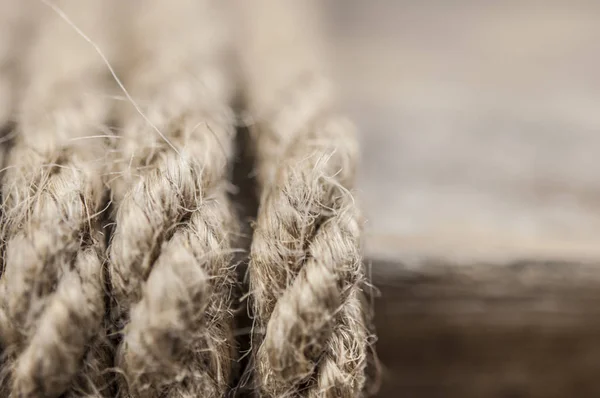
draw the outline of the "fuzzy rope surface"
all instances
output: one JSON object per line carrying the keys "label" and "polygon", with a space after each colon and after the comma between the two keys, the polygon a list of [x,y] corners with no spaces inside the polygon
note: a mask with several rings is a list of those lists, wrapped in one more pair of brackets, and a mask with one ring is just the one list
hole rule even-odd
{"label": "fuzzy rope surface", "polygon": [[353,127],[347,120],[337,114],[329,82],[325,77],[318,56],[318,35],[313,27],[316,5],[303,2],[263,0],[250,6],[240,2],[247,27],[239,43],[246,85],[246,98],[252,121],[251,128],[257,155],[258,180],[261,187],[260,206],[251,248],[249,271],[250,292],[255,320],[254,359],[256,385],[262,397],[357,397],[365,394],[366,370],[370,347],[369,314],[363,298],[365,279],[360,250],[361,217],[352,195],[358,152],[358,146]]}
{"label": "fuzzy rope surface", "polygon": [[229,386],[233,356],[233,292],[235,272],[231,263],[233,256],[230,240],[237,230],[237,224],[226,194],[227,174],[234,134],[233,115],[229,105],[231,92],[219,54],[223,45],[216,2],[179,0],[174,2],[151,1],[136,9],[135,25],[131,27],[136,50],[131,56],[127,85],[141,105],[145,119],[135,109],[125,109],[120,118],[122,131],[117,150],[116,169],[110,181],[117,209],[114,233],[110,247],[110,272],[114,298],[112,317],[123,337],[116,356],[116,364],[123,373],[118,387],[120,397],[222,397]]}
{"label": "fuzzy rope surface", "polygon": [[[104,397],[222,397],[229,391],[235,354],[233,317],[235,273],[232,239],[238,232],[238,222],[227,197],[229,164],[234,152],[233,77],[229,29],[238,29],[237,44],[257,161],[260,203],[251,249],[248,273],[254,325],[252,354],[256,392],[265,397],[358,397],[364,395],[371,338],[370,317],[362,298],[365,281],[360,249],[361,217],[352,194],[359,149],[352,124],[339,114],[317,52],[318,34],[312,28],[315,6],[291,0],[226,1],[210,0],[87,0],[61,0],[53,3],[77,24],[75,29],[46,7],[25,72],[30,81],[19,107],[16,138],[2,177],[3,220],[0,289],[0,395],[12,397]],[[109,192],[113,211],[112,235],[108,249],[100,222]],[[108,62],[114,60],[124,98],[111,97]],[[106,126],[107,119],[119,125],[117,135]],[[225,19],[240,10],[243,21]],[[109,347],[107,334],[117,347]]]}
{"label": "fuzzy rope surface", "polygon": [[[92,140],[83,144],[81,139],[97,133],[105,122],[109,110],[105,100],[108,85],[101,64],[73,30],[53,15],[43,15],[28,65],[29,85],[24,94],[17,123],[18,137],[8,157],[6,170],[2,181],[3,211],[3,271],[0,283],[0,339],[4,346],[3,393],[11,397],[50,397],[80,395],[99,396],[106,384],[102,372],[106,365],[106,348],[103,338],[104,297],[102,267],[103,238],[98,227],[98,216],[103,207],[104,187],[101,179],[104,149],[102,140]],[[97,32],[98,3],[92,2],[83,8],[77,1],[63,1],[61,5],[77,18],[91,32]]]}
{"label": "fuzzy rope surface", "polygon": [[265,396],[355,397],[360,395],[364,387],[368,337],[367,323],[361,298],[365,278],[360,253],[360,217],[350,191],[353,182],[357,148],[352,126],[345,120],[326,111],[322,114],[316,114],[303,122],[300,130],[294,133],[294,139],[286,146],[273,146],[272,131],[282,132],[295,122],[281,119],[274,122],[278,130],[256,132],[257,147],[265,146],[258,152],[281,153],[282,157],[270,156],[264,158],[261,170],[274,176],[264,178],[259,214],[251,248],[250,287],[258,330],[263,332],[255,357],[256,370],[261,391]]}

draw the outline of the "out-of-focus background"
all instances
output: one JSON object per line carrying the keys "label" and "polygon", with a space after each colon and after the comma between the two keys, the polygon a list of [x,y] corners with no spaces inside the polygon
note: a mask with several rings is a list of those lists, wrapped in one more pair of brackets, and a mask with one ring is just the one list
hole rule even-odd
{"label": "out-of-focus background", "polygon": [[547,397],[600,396],[594,374],[600,365],[600,277],[594,268],[600,258],[600,1],[372,0],[332,0],[326,3],[326,17],[333,67],[344,105],[361,130],[363,161],[358,196],[362,199],[368,220],[366,248],[374,280],[382,295],[376,302],[384,378],[382,396],[425,397]]}
{"label": "out-of-focus background", "polygon": [[487,257],[537,256],[591,258],[600,256],[600,18],[600,3],[593,1],[505,1],[499,2],[468,0],[437,1],[397,0],[339,0],[327,2],[336,77],[348,109],[362,131],[364,154],[360,195],[364,199],[369,219],[369,251],[379,255],[432,254]]}

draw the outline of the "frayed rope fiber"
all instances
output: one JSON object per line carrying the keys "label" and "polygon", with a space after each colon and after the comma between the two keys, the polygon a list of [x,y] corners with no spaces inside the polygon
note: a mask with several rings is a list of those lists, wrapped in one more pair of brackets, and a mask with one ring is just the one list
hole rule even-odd
{"label": "frayed rope fiber", "polygon": [[[308,125],[288,147],[278,148],[286,154],[277,166],[278,170],[273,180],[264,182],[261,204],[251,250],[250,283],[257,325],[261,333],[255,355],[256,374],[263,396],[355,397],[364,389],[368,334],[361,298],[364,275],[359,250],[360,218],[348,189],[354,177],[352,164],[357,150],[351,127],[346,121],[333,115],[324,115]],[[257,145],[272,145],[261,141],[264,131],[258,134]]]}
{"label": "frayed rope fiber", "polygon": [[[157,136],[134,108],[125,108],[120,118],[121,138],[117,154],[115,176],[110,182],[116,206],[115,228],[109,251],[109,266],[114,302],[111,312],[117,331],[124,334],[116,355],[116,365],[123,371],[119,386],[119,397],[223,397],[229,386],[234,353],[233,334],[233,292],[235,277],[231,239],[237,232],[237,224],[226,194],[227,171],[233,148],[234,129],[229,86],[216,42],[222,41],[218,13],[213,3],[204,1],[170,3],[154,0],[143,3],[148,7],[130,28],[138,53],[133,56],[129,84],[133,96],[141,101],[144,114],[164,136]],[[197,19],[202,14],[203,25]]]}
{"label": "frayed rope fiber", "polygon": [[[21,397],[70,396],[99,396],[104,381],[102,372],[108,365],[105,338],[102,325],[105,312],[102,260],[104,246],[97,216],[103,206],[104,190],[101,177],[104,151],[102,140],[84,144],[75,139],[95,133],[105,122],[110,110],[105,101],[107,82],[104,69],[91,50],[57,18],[47,17],[39,26],[38,38],[26,65],[30,79],[24,92],[17,122],[18,135],[9,153],[5,172],[2,179],[3,217],[2,229],[3,271],[0,283],[0,339],[4,347],[2,377],[2,396]],[[81,7],[74,1],[64,5],[71,14],[78,17],[90,32],[100,33],[93,22],[97,17],[93,7]]]}
{"label": "frayed rope fiber", "polygon": [[[260,189],[260,205],[251,247],[249,270],[250,291],[255,322],[254,353],[254,381],[261,397],[356,397],[366,394],[366,377],[370,354],[370,315],[365,304],[363,290],[366,286],[360,250],[361,218],[352,193],[359,149],[352,124],[337,114],[331,89],[319,61],[316,37],[310,37],[316,30],[313,5],[286,0],[262,0],[245,6],[242,16],[249,32],[239,43],[245,74],[247,103],[253,124],[251,128],[258,160],[257,165]],[[261,24],[267,9],[273,25]]]}
{"label": "frayed rope fiber", "polygon": [[[248,386],[260,397],[362,397],[368,395],[367,366],[372,359],[371,315],[365,300],[366,282],[360,247],[362,219],[353,195],[359,148],[353,125],[338,113],[330,84],[322,68],[317,30],[311,28],[316,5],[292,0],[127,0],[30,0],[22,9],[33,29],[31,47],[9,56],[11,65],[23,65],[23,80],[11,85],[9,119],[15,121],[14,138],[6,148],[1,182],[2,208],[0,287],[0,397],[87,397],[160,398],[223,397],[236,392],[235,380],[247,381],[236,362],[245,355],[236,344],[235,311],[247,296],[253,324]],[[256,170],[260,202],[248,259],[248,291],[240,298],[235,256],[240,224],[230,200],[230,170],[235,151],[236,118],[232,106],[244,98]],[[20,0],[0,0],[0,7],[16,7]],[[14,70],[0,67],[0,82]]]}

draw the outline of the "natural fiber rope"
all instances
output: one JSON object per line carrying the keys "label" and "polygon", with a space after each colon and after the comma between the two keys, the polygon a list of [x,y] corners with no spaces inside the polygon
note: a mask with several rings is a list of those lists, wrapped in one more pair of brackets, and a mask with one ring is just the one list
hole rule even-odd
{"label": "natural fiber rope", "polygon": [[146,121],[135,109],[127,108],[120,117],[122,131],[118,146],[115,172],[110,183],[117,209],[115,230],[110,248],[110,272],[114,298],[113,319],[118,329],[122,329],[123,339],[117,353],[116,364],[122,372],[118,395],[125,397],[223,397],[229,385],[233,355],[232,334],[232,294],[235,281],[230,240],[237,227],[226,193],[228,163],[232,154],[233,116],[229,106],[231,91],[221,55],[224,44],[215,1],[166,1],[140,2],[131,26],[135,51],[131,56],[127,85],[132,95],[141,105]]}
{"label": "natural fiber rope", "polygon": [[[105,122],[109,109],[104,100],[108,86],[101,63],[76,34],[53,15],[44,15],[28,66],[29,85],[24,94],[17,123],[18,135],[8,158],[2,189],[4,215],[2,232],[3,244],[3,273],[0,282],[0,338],[5,348],[6,366],[3,370],[4,393],[12,397],[56,397],[62,394],[69,396],[99,396],[105,384],[101,370],[108,365],[100,363],[105,356],[101,327],[104,314],[104,301],[101,252],[103,239],[97,226],[99,213],[102,209],[104,192],[101,177],[104,151],[102,140],[74,140],[95,134]],[[99,2],[89,2],[83,7],[75,0],[60,3],[90,32],[100,35],[97,23]]]}
{"label": "natural fiber rope", "polygon": [[[262,393],[267,396],[309,396],[354,397],[360,395],[365,379],[367,332],[361,306],[360,291],[363,277],[359,246],[359,218],[352,198],[347,190],[353,177],[355,147],[350,126],[340,119],[326,116],[309,124],[291,147],[279,149],[286,153],[285,160],[270,166],[279,169],[274,181],[265,183],[251,251],[250,285],[258,328],[262,331],[262,343],[256,349],[256,368]],[[265,144],[258,138],[257,146]]]}
{"label": "natural fiber rope", "polygon": [[[257,388],[263,397],[336,397],[347,398],[361,396],[365,387],[367,357],[369,346],[368,315],[363,304],[362,293],[364,274],[360,253],[360,216],[350,191],[354,183],[358,146],[351,123],[336,114],[328,81],[323,77],[315,51],[316,42],[309,37],[313,29],[310,6],[289,1],[262,0],[245,8],[244,18],[249,25],[249,33],[239,42],[247,86],[247,98],[252,117],[252,130],[258,158],[258,177],[261,188],[259,212],[252,243],[249,268],[250,290],[255,319],[254,359]],[[268,18],[270,25],[261,24]]]}
{"label": "natural fiber rope", "polygon": [[[234,357],[233,312],[235,274],[231,238],[237,231],[237,221],[226,196],[229,161],[233,154],[234,125],[230,63],[225,51],[230,45],[218,0],[131,0],[116,8],[106,0],[61,0],[56,5],[82,29],[75,29],[52,12],[44,16],[27,70],[30,83],[19,109],[16,138],[2,180],[3,212],[0,293],[0,397],[95,397],[116,395],[123,397],[223,397],[228,390]],[[357,397],[363,395],[370,340],[368,312],[363,304],[364,273],[360,251],[360,216],[352,196],[358,148],[352,125],[337,113],[329,85],[319,62],[308,3],[291,0],[236,1],[245,18],[238,37],[248,109],[253,119],[250,127],[257,156],[260,207],[250,255],[249,278],[254,321],[252,354],[257,392],[263,397]],[[110,53],[118,45],[125,50],[125,59],[118,59],[127,91],[116,115],[110,114],[106,64],[112,55],[98,57],[99,48]],[[98,223],[110,188],[115,226],[108,252],[110,308],[105,308],[103,269],[104,238]],[[118,44],[103,36],[111,30],[102,18],[122,11],[125,18]],[[111,116],[121,131],[116,137],[104,126]],[[106,328],[117,342],[116,352],[107,351]],[[109,136],[113,146],[108,150],[101,136]],[[116,368],[116,392],[109,384]],[[86,37],[81,32],[102,43],[98,47]]]}

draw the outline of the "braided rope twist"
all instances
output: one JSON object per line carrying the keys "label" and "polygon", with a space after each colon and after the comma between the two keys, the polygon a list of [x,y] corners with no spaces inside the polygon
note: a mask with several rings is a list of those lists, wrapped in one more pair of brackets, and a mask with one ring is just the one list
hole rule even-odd
{"label": "braided rope twist", "polygon": [[[104,315],[104,291],[102,271],[103,238],[97,222],[104,202],[104,187],[101,179],[104,144],[99,140],[81,140],[102,129],[109,109],[104,100],[107,83],[95,56],[85,49],[75,33],[55,18],[42,19],[38,38],[33,49],[29,72],[30,84],[24,94],[17,125],[18,137],[8,157],[2,187],[4,219],[2,229],[3,255],[0,302],[0,340],[5,347],[5,366],[2,372],[4,394],[13,397],[93,396],[100,396],[106,384],[102,371],[106,366],[106,346],[101,328]],[[64,1],[63,6],[90,26],[95,18],[93,7],[78,7],[76,2]]]}
{"label": "braided rope twist", "polygon": [[[259,124],[255,137],[260,161],[259,169],[263,188],[256,229],[253,238],[249,271],[256,326],[262,333],[255,356],[256,370],[259,387],[263,396],[357,397],[364,388],[368,333],[361,297],[364,280],[360,251],[360,215],[349,191],[353,184],[358,147],[351,123],[337,116],[320,101],[322,87],[319,82],[313,84],[303,81],[294,94],[295,102],[277,116],[266,118],[270,123]],[[315,103],[314,112],[305,112],[308,103]]]}
{"label": "braided rope twist", "polygon": [[[233,313],[232,304],[235,273],[231,263],[233,256],[230,240],[238,228],[226,195],[226,179],[234,135],[233,116],[229,106],[230,92],[223,68],[209,43],[202,42],[215,37],[206,37],[212,23],[201,24],[199,16],[210,22],[210,15],[203,12],[207,2],[176,1],[172,3],[150,2],[148,14],[139,17],[140,31],[153,31],[156,36],[138,38],[141,48],[152,45],[146,52],[142,51],[140,69],[133,68],[128,86],[142,105],[145,120],[132,108],[122,115],[122,138],[119,143],[116,177],[110,182],[117,208],[115,230],[109,250],[111,279],[114,299],[113,318],[124,335],[115,360],[123,375],[119,392],[121,396],[159,397],[222,397],[229,384],[233,357],[232,330]],[[184,47],[179,43],[184,36],[191,39]]]}
{"label": "braided rope twist", "polygon": [[241,2],[240,36],[237,43],[241,61],[247,107],[251,117],[251,133],[256,151],[260,200],[248,267],[250,294],[254,317],[253,357],[256,388],[263,397],[333,397],[350,398],[365,395],[367,364],[371,354],[370,315],[363,296],[365,280],[360,250],[361,218],[352,194],[358,155],[358,145],[352,124],[337,113],[330,83],[323,72],[316,3],[287,0],[258,0],[250,4]]}

